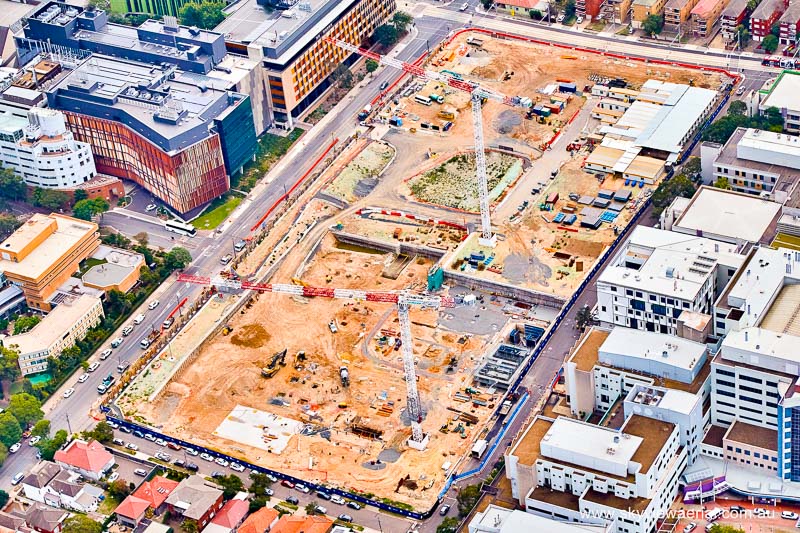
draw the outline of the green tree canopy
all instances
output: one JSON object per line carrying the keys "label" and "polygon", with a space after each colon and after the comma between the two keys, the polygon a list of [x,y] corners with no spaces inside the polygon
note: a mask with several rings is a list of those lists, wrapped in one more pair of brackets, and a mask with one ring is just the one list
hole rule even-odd
{"label": "green tree canopy", "polygon": [[394,13],[392,19],[392,23],[400,33],[404,33],[409,25],[413,22],[413,16],[406,12],[400,11]]}
{"label": "green tree canopy", "polygon": [[64,521],[62,532],[65,533],[102,533],[103,527],[101,523],[94,520],[83,514],[75,514]]}
{"label": "green tree canopy", "polygon": [[712,185],[717,188],[722,189],[728,190],[732,189],[728,178],[724,176],[720,176],[714,181]]}
{"label": "green tree canopy", "polygon": [[657,14],[653,14],[648,16],[645,20],[642,25],[642,29],[649,35],[657,35],[661,33],[663,29],[663,17]]}
{"label": "green tree canopy", "polygon": [[777,37],[773,34],[769,34],[762,40],[761,46],[765,51],[771,54],[777,49],[779,45],[779,41]]}
{"label": "green tree canopy", "polygon": [[205,29],[212,29],[218,25],[225,17],[223,10],[226,6],[225,2],[217,2],[208,0],[204,0],[199,2],[191,2],[183,5],[179,10],[178,14],[181,24],[189,26],[196,26]]}
{"label": "green tree canopy", "polygon": [[385,47],[388,48],[396,44],[399,39],[399,35],[396,27],[392,24],[383,24],[375,29],[373,36],[373,40]]}
{"label": "green tree canopy", "polygon": [[89,221],[96,215],[108,211],[110,206],[106,200],[102,198],[96,198],[92,199],[86,199],[76,202],[73,208],[73,216],[80,219]]}
{"label": "green tree canopy", "polygon": [[8,200],[25,200],[27,193],[27,187],[23,179],[15,174],[11,169],[5,168],[0,168],[0,198]]}
{"label": "green tree canopy", "polygon": [[52,211],[57,211],[69,203],[70,198],[68,194],[60,190],[44,189],[36,186],[30,194],[29,200],[33,205],[46,208]]}
{"label": "green tree canopy", "polygon": [[59,449],[67,442],[68,436],[67,431],[62,429],[56,432],[56,433],[51,439],[43,439],[35,445],[40,451],[43,460],[52,461],[55,453]]}
{"label": "green tree canopy", "polygon": [[20,375],[20,370],[18,360],[19,352],[13,348],[2,346],[4,347],[0,347],[0,379],[12,381],[16,380]]}
{"label": "green tree canopy", "polygon": [[11,235],[14,231],[23,224],[14,216],[9,214],[0,213],[0,239],[4,240],[6,238]]}
{"label": "green tree canopy", "polygon": [[45,416],[41,408],[41,403],[37,398],[30,394],[26,393],[19,393],[11,396],[7,410],[18,420],[20,427],[24,428],[29,426],[40,420]]}
{"label": "green tree canopy", "polygon": [[437,526],[436,533],[455,533],[459,524],[459,520],[454,517],[447,517]]}
{"label": "green tree canopy", "polygon": [[748,29],[745,25],[739,25],[736,29],[738,35],[738,39],[739,43],[742,48],[746,47],[749,43],[751,39],[751,35]]}
{"label": "green tree canopy", "polygon": [[192,262],[192,257],[188,250],[182,247],[175,247],[165,255],[165,265],[172,270],[184,268]]}
{"label": "green tree canopy", "polygon": [[73,199],[76,203],[82,200],[84,200],[88,199],[88,193],[83,189],[78,189],[74,191],[73,195]]}
{"label": "green tree canopy", "polygon": [[307,504],[306,503],[305,510],[307,515],[311,515],[312,516],[318,514],[319,514],[318,509],[318,504],[316,501],[312,501]]}
{"label": "green tree canopy", "polygon": [[715,524],[710,528],[710,533],[745,533],[744,530],[731,525],[725,524]]}
{"label": "green tree canopy", "polygon": [[30,316],[22,316],[18,318],[14,321],[14,335],[18,335],[29,331],[35,327],[41,321],[41,317],[37,315],[32,315]]}
{"label": "green tree canopy", "polygon": [[576,314],[576,324],[579,329],[583,330],[587,327],[593,325],[596,320],[596,318],[591,309],[587,305],[580,308]]}
{"label": "green tree canopy", "polygon": [[9,494],[5,491],[1,489],[0,490],[0,508],[4,508],[7,503],[8,503],[9,499]]}
{"label": "green tree canopy", "polygon": [[230,499],[238,493],[244,491],[244,485],[240,477],[234,474],[230,474],[219,478],[214,481],[223,488],[223,496],[225,500]]}
{"label": "green tree canopy", "polygon": [[691,178],[697,175],[701,172],[701,161],[700,157],[695,156],[691,156],[682,166],[681,172]]}
{"label": "green tree canopy", "polygon": [[480,487],[477,485],[469,485],[459,490],[456,498],[459,512],[459,516],[463,517],[467,515],[477,503],[480,498]]}
{"label": "green tree canopy", "polygon": [[568,20],[574,17],[576,12],[576,4],[575,0],[567,0],[565,4],[564,11],[565,19]]}
{"label": "green tree canopy", "polygon": [[108,489],[109,494],[116,499],[121,501],[131,493],[131,489],[129,485],[126,481],[121,479],[117,479],[109,484]]}
{"label": "green tree canopy", "polygon": [[36,436],[43,438],[49,438],[50,434],[51,426],[50,420],[43,419],[36,422],[31,431],[31,435]]}
{"label": "green tree canopy", "polygon": [[0,414],[0,442],[7,448],[20,441],[22,433],[19,422],[10,412],[7,411]]}
{"label": "green tree canopy", "polygon": [[735,100],[730,103],[728,110],[728,114],[744,116],[747,115],[747,106],[744,101],[739,100]]}
{"label": "green tree canopy", "polygon": [[670,179],[661,183],[651,197],[654,208],[654,213],[659,214],[667,207],[668,207],[676,197],[692,198],[696,190],[696,186],[685,174],[679,174]]}
{"label": "green tree canopy", "polygon": [[105,444],[113,441],[114,435],[113,429],[106,421],[99,421],[93,430],[83,432],[84,438],[88,440],[96,440],[101,443]]}
{"label": "green tree canopy", "polygon": [[379,63],[373,59],[367,59],[365,66],[368,73],[371,73],[377,70],[379,66]]}

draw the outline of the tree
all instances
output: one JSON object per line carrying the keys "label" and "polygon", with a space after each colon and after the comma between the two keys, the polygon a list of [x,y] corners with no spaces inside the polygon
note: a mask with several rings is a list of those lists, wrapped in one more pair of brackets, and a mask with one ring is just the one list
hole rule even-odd
{"label": "tree", "polygon": [[23,179],[15,174],[11,169],[5,168],[0,168],[0,198],[8,200],[25,200],[27,193],[27,187]]}
{"label": "tree", "polygon": [[18,360],[19,352],[10,348],[4,347],[0,347],[0,379],[12,381],[16,380],[20,375],[20,369]]}
{"label": "tree", "polygon": [[752,12],[759,5],[760,1],[761,0],[748,0],[747,5],[747,9]]}
{"label": "tree", "polygon": [[725,524],[715,524],[709,529],[710,533],[745,533],[744,530],[731,525]]}
{"label": "tree", "polygon": [[413,24],[413,16],[406,12],[398,11],[393,14],[392,20],[392,24],[396,27],[397,31],[401,34],[405,32],[409,24]]}
{"label": "tree", "polygon": [[182,247],[175,247],[165,255],[165,265],[172,270],[178,269],[182,269],[192,262],[192,258],[188,250]]}
{"label": "tree", "polygon": [[779,42],[778,38],[771,34],[769,34],[762,40],[761,46],[765,51],[771,54],[778,48]]}
{"label": "tree", "polygon": [[481,0],[481,3],[485,10],[487,10],[491,8],[494,3],[494,0]]}
{"label": "tree", "polygon": [[88,194],[85,190],[81,189],[78,189],[74,191],[73,195],[73,199],[76,203],[82,200],[84,200],[88,199]]}
{"label": "tree", "polygon": [[217,26],[225,17],[223,10],[226,6],[225,2],[217,2],[209,0],[204,0],[197,2],[192,2],[185,4],[179,9],[178,17],[182,25],[195,26],[205,29],[211,29]]}
{"label": "tree", "polygon": [[74,514],[63,523],[62,533],[102,533],[103,527],[101,523],[94,520],[83,514]]}
{"label": "tree", "polygon": [[462,517],[467,516],[472,509],[477,503],[480,498],[480,489],[478,485],[469,485],[459,490],[456,498],[458,506],[459,514]]}
{"label": "tree", "polygon": [[764,113],[766,119],[769,126],[783,126],[784,121],[783,116],[781,112],[777,107],[771,106],[766,109]]}
{"label": "tree", "polygon": [[113,429],[106,421],[100,421],[93,430],[82,433],[87,440],[93,439],[101,443],[109,443],[113,441],[114,435]]}
{"label": "tree", "polygon": [[244,485],[241,479],[236,474],[230,474],[217,479],[216,483],[220,485],[223,489],[223,496],[225,500],[230,499],[238,493],[244,491]]}
{"label": "tree", "polygon": [[770,33],[777,38],[781,37],[780,36],[780,21],[775,21],[772,25],[770,29]]}
{"label": "tree", "polygon": [[6,446],[0,442],[0,466],[2,466],[6,459],[8,455],[8,450]]}
{"label": "tree", "polygon": [[379,66],[378,62],[372,59],[368,59],[366,62],[365,66],[368,73],[372,73],[377,70]]}
{"label": "tree", "polygon": [[87,199],[81,200],[75,203],[73,207],[73,216],[80,219],[89,221],[96,215],[108,211],[110,206],[106,200],[102,198],[96,198],[91,200]]}
{"label": "tree", "polygon": [[250,476],[251,482],[250,488],[250,492],[257,496],[261,496],[265,495],[265,490],[271,486],[272,482],[266,475],[261,473],[255,472],[251,472]]}
{"label": "tree", "polygon": [[682,167],[681,172],[686,175],[691,179],[700,174],[701,170],[701,159],[696,156],[692,156],[684,163]]}
{"label": "tree", "polygon": [[16,443],[20,440],[22,433],[19,422],[10,412],[0,413],[0,442],[7,448]]}
{"label": "tree", "polygon": [[741,48],[746,47],[749,43],[751,39],[751,35],[748,29],[745,25],[739,25],[736,29],[738,36],[738,42]]}
{"label": "tree", "polygon": [[530,18],[536,20],[540,20],[544,17],[541,11],[537,9],[530,9],[529,12]]}
{"label": "tree", "polygon": [[660,34],[663,28],[663,17],[657,14],[653,14],[648,16],[645,20],[642,25],[642,29],[649,35],[656,35]]}
{"label": "tree", "polygon": [[305,508],[306,514],[310,515],[314,515],[319,514],[318,509],[318,504],[316,501],[312,501],[307,504],[306,504]]}
{"label": "tree", "polygon": [[1,489],[0,490],[0,509],[4,508],[8,502],[9,500],[9,494],[5,491]]}
{"label": "tree", "polygon": [[49,438],[50,434],[51,426],[50,420],[43,419],[38,421],[37,421],[31,431],[31,435],[36,436],[43,438]]}
{"label": "tree", "polygon": [[185,518],[181,524],[181,527],[185,533],[198,533],[199,529],[197,521],[189,518]]}
{"label": "tree", "polygon": [[261,495],[259,496],[254,496],[249,499],[249,512],[252,513],[266,506],[266,505],[270,498],[269,496]]}
{"label": "tree", "polygon": [[586,305],[582,306],[576,314],[576,325],[582,332],[585,328],[594,324],[596,320],[595,316],[591,309]]}
{"label": "tree", "polygon": [[713,187],[721,189],[728,190],[732,189],[728,178],[724,176],[721,176],[716,179],[712,185]]}
{"label": "tree", "polygon": [[661,183],[653,194],[652,199],[655,214],[660,214],[665,208],[669,206],[676,197],[692,198],[696,190],[695,184],[684,174],[679,174],[670,179]]}
{"label": "tree", "polygon": [[334,81],[338,81],[340,87],[347,89],[352,88],[354,81],[353,74],[349,69],[344,63],[340,63],[334,70],[331,76]]}
{"label": "tree", "polygon": [[140,244],[138,245],[145,247],[147,246],[149,241],[149,237],[147,233],[145,232],[140,232],[133,236],[133,238]]}
{"label": "tree", "polygon": [[744,101],[739,100],[735,100],[730,103],[727,113],[733,115],[739,115],[743,116],[747,115],[747,106]]}
{"label": "tree", "polygon": [[30,316],[24,316],[20,317],[14,321],[14,335],[18,335],[29,331],[35,327],[41,320],[41,317],[37,315],[32,315]]}
{"label": "tree", "polygon": [[24,428],[29,426],[40,420],[45,416],[41,408],[41,402],[35,397],[30,394],[24,393],[11,395],[7,410],[18,420],[20,427]]}
{"label": "tree", "polygon": [[436,533],[455,533],[459,524],[459,520],[454,517],[447,517],[437,526]]}
{"label": "tree", "polygon": [[58,450],[67,442],[68,436],[67,431],[62,429],[56,432],[56,433],[51,439],[43,439],[35,445],[40,451],[42,459],[48,461],[52,461],[55,453]]}
{"label": "tree", "polygon": [[130,485],[126,481],[121,479],[117,479],[109,484],[108,489],[109,494],[116,499],[120,501],[127,497],[131,492]]}
{"label": "tree", "polygon": [[574,17],[576,12],[576,4],[575,0],[566,0],[564,11],[565,19],[568,20]]}
{"label": "tree", "polygon": [[383,24],[375,29],[373,36],[374,41],[386,48],[388,48],[396,44],[399,39],[397,28],[391,24]]}
{"label": "tree", "polygon": [[0,214],[0,239],[4,239],[11,235],[14,231],[23,224],[14,216],[9,214]]}
{"label": "tree", "polygon": [[44,189],[39,187],[35,187],[30,195],[29,201],[35,206],[42,207],[55,211],[60,209],[69,202],[70,197],[67,193],[58,190]]}

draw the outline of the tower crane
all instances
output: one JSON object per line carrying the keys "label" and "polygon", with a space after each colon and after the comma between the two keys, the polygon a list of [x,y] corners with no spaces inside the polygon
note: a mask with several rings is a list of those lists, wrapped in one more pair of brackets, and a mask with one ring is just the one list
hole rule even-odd
{"label": "tower crane", "polygon": [[423,451],[427,445],[428,437],[421,429],[422,413],[413,354],[413,342],[409,312],[411,307],[426,309],[451,308],[455,306],[454,300],[449,297],[419,294],[406,290],[378,291],[369,291],[354,289],[346,289],[324,288],[291,284],[256,284],[236,278],[224,278],[220,276],[213,278],[181,274],[176,278],[181,282],[212,286],[224,292],[251,290],[263,293],[268,292],[307,297],[323,297],[359,301],[392,303],[397,305],[404,376],[407,391],[407,413],[411,423],[412,435],[408,442],[409,447]]}
{"label": "tower crane", "polygon": [[477,83],[463,79],[456,75],[424,69],[423,67],[378,54],[336,38],[328,37],[324,39],[346,50],[374,60],[382,64],[396,68],[415,76],[431,81],[437,81],[464,92],[468,93],[471,97],[474,140],[481,221],[481,236],[479,240],[479,245],[492,247],[496,246],[496,237],[492,232],[490,216],[489,196],[481,106],[483,99],[490,99],[512,107],[529,108],[533,105],[530,98],[518,96],[510,97],[478,85]]}

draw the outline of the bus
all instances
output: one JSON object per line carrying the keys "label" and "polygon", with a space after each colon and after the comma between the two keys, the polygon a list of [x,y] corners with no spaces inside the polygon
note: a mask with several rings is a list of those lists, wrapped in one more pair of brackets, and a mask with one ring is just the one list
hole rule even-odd
{"label": "bus", "polygon": [[196,235],[196,229],[191,225],[182,222],[177,220],[170,220],[165,223],[166,230],[187,236],[192,237]]}
{"label": "bus", "polygon": [[432,105],[431,99],[427,96],[417,95],[413,99],[418,103],[428,106]]}

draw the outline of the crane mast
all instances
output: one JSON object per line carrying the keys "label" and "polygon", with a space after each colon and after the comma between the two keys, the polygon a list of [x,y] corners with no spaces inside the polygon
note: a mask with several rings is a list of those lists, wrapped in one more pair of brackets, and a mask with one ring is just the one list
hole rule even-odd
{"label": "crane mast", "polygon": [[423,415],[417,383],[413,352],[413,342],[409,312],[411,307],[426,309],[437,309],[443,307],[455,307],[454,299],[447,297],[426,295],[414,293],[407,290],[389,291],[371,291],[315,287],[290,284],[257,284],[246,281],[218,276],[214,278],[179,274],[177,281],[216,287],[219,290],[229,291],[252,290],[259,292],[268,292],[308,297],[323,297],[348,300],[392,303],[397,305],[404,379],[406,383],[407,397],[407,415],[411,424],[412,436],[406,443],[416,450],[424,450],[427,445],[429,437],[423,432],[421,424]]}
{"label": "crane mast", "polygon": [[491,99],[512,107],[528,108],[533,104],[529,98],[516,96],[510,97],[489,89],[482,87],[471,81],[464,80],[450,74],[424,69],[423,67],[378,54],[339,39],[327,37],[326,40],[350,52],[375,60],[382,64],[396,68],[410,74],[427,80],[440,82],[471,95],[473,128],[474,132],[474,146],[476,162],[479,201],[481,220],[481,235],[479,239],[479,245],[492,247],[496,246],[496,236],[492,233],[485,149],[483,133],[483,121],[481,107],[482,99]]}

